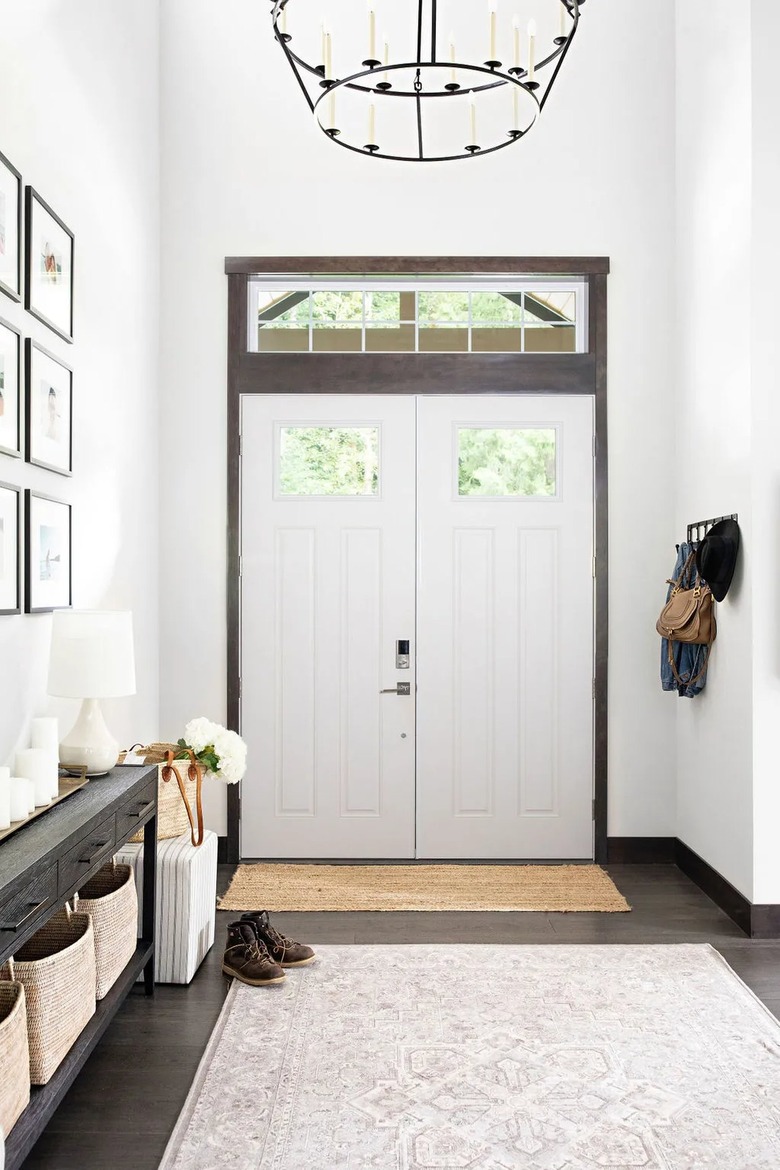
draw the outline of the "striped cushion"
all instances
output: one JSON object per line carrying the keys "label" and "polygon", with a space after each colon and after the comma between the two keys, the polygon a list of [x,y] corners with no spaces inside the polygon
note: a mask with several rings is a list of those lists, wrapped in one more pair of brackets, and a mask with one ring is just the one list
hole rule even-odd
{"label": "striped cushion", "polygon": [[[195,849],[187,836],[158,841],[157,847],[156,948],[156,982],[188,984],[214,942],[215,924],[217,861],[217,834],[205,831],[203,845]],[[140,933],[143,871],[143,845],[127,843],[117,855],[117,860],[133,866],[139,898],[139,929]]]}

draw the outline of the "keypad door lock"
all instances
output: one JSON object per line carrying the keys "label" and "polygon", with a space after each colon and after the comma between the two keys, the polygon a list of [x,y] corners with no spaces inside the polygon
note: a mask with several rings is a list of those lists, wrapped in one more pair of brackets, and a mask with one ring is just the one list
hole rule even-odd
{"label": "keypad door lock", "polygon": [[410,669],[410,641],[402,639],[396,642],[396,669]]}

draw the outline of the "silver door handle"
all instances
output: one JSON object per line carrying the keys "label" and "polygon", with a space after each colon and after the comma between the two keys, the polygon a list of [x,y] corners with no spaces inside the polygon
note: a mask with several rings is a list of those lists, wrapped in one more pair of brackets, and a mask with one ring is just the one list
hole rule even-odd
{"label": "silver door handle", "polygon": [[394,694],[400,696],[411,696],[411,684],[407,682],[398,682],[395,687],[382,689],[379,693],[382,694]]}

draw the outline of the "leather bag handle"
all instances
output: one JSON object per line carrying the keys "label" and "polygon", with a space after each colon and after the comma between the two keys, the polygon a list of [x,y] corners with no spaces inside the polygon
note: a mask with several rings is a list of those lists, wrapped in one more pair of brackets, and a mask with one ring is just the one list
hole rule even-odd
{"label": "leather bag handle", "polygon": [[187,779],[196,783],[196,816],[194,817],[184,782],[178,769],[174,767],[174,751],[170,748],[166,753],[166,762],[162,770],[162,780],[167,783],[175,775],[181,795],[185,805],[191,830],[191,842],[194,847],[198,847],[202,845],[204,838],[204,822],[202,806],[202,786],[203,766],[197,762],[194,753],[191,749],[185,749],[189,756],[189,762],[187,770]]}

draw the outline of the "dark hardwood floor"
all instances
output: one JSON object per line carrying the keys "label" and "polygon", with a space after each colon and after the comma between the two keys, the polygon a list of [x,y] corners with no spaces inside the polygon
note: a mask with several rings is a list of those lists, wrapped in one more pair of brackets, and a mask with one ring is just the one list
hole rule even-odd
{"label": "dark hardwood floor", "polygon": [[[161,986],[151,1001],[139,991],[128,998],[24,1166],[29,1170],[156,1170],[225,997],[227,983],[220,970],[225,923],[234,915],[218,913],[217,942],[190,987]],[[432,913],[310,913],[274,915],[274,921],[282,931],[309,943],[524,943],[623,944],[696,942],[713,944],[772,1012],[780,1017],[780,942],[752,941],[673,865],[627,865],[607,867],[634,910],[629,914]],[[232,868],[220,867],[220,885],[224,889]]]}

